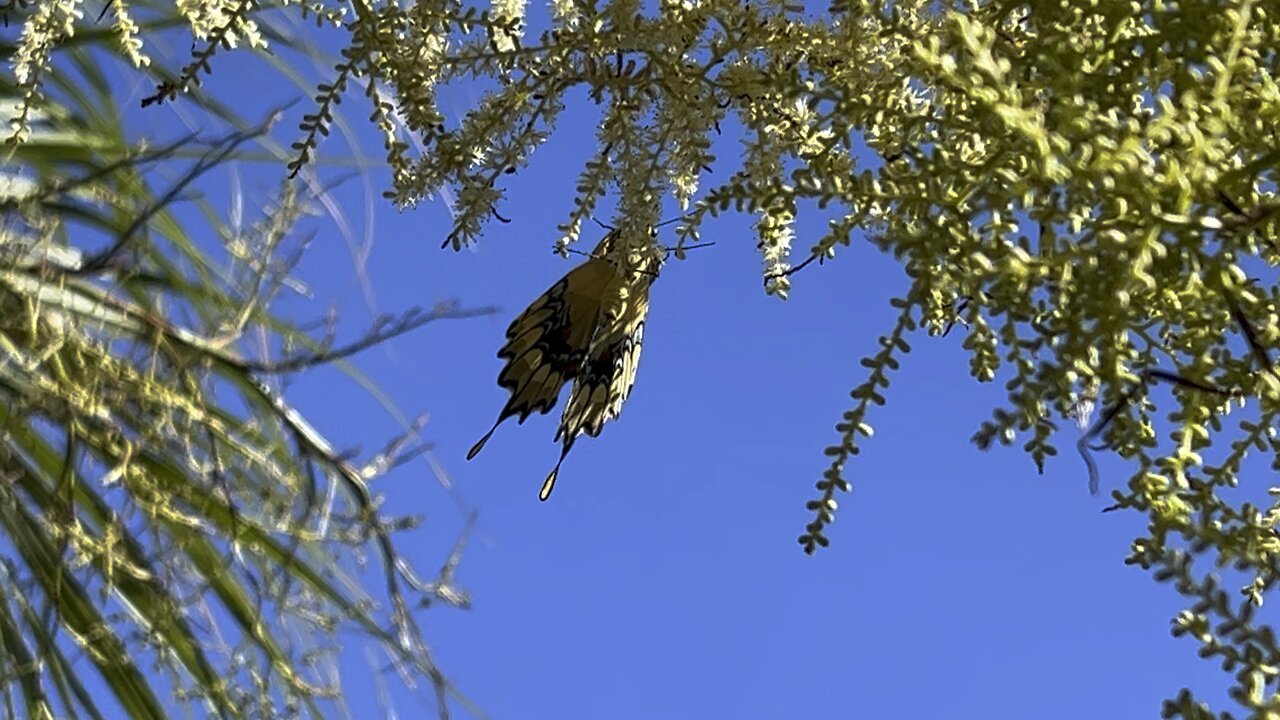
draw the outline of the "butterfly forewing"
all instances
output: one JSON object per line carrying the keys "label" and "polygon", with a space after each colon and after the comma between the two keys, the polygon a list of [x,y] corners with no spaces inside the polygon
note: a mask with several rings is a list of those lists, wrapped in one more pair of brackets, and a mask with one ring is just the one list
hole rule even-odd
{"label": "butterfly forewing", "polygon": [[506,333],[507,341],[498,353],[498,357],[507,361],[498,378],[499,385],[510,391],[511,395],[490,431],[470,449],[468,459],[478,454],[499,424],[514,415],[521,424],[533,413],[546,413],[553,409],[564,385],[578,375],[587,357],[600,314],[601,300],[610,284],[616,282],[618,276],[612,265],[601,260],[592,259],[574,269],[540,296],[512,322]]}

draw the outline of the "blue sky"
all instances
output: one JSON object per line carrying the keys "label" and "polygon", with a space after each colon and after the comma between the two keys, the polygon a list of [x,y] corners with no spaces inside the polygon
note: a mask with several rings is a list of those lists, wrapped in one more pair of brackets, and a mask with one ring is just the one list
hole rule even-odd
{"label": "blue sky", "polygon": [[[376,242],[366,270],[381,313],[455,298],[465,306],[499,305],[495,317],[433,325],[357,357],[356,364],[406,411],[431,415],[424,436],[479,520],[457,578],[475,600],[471,611],[442,608],[425,613],[424,625],[442,666],[456,685],[494,718],[681,718],[908,717],[1001,718],[1150,717],[1185,684],[1222,710],[1227,678],[1213,663],[1196,658],[1194,640],[1171,638],[1168,621],[1183,606],[1174,591],[1121,562],[1144,520],[1135,514],[1103,513],[1106,492],[1128,478],[1128,467],[1111,457],[1101,459],[1103,497],[1091,497],[1069,426],[1043,476],[1016,447],[980,452],[968,440],[1002,397],[1001,382],[981,386],[969,377],[959,329],[945,340],[918,336],[887,394],[888,404],[869,415],[877,433],[847,470],[856,490],[842,500],[829,548],[810,558],[796,544],[838,420],[866,371],[858,363],[894,323],[888,302],[907,282],[897,263],[860,240],[830,263],[797,274],[787,303],[764,295],[749,217],[729,215],[704,227],[703,239],[717,244],[668,264],[655,285],[637,382],[620,420],[575,445],[549,503],[537,502],[538,487],[557,457],[556,414],[504,425],[476,461],[463,459],[504,403],[495,354],[509,320],[577,262],[552,255],[555,226],[567,216],[579,164],[590,152],[594,108],[580,95],[529,169],[506,179],[508,224],[492,223],[474,251],[441,251],[450,215],[440,201],[403,214],[377,198],[369,215],[360,179],[334,191],[359,236],[367,228]],[[375,451],[400,428],[358,385],[333,370],[297,377],[287,395],[337,445]],[[401,537],[402,548],[425,573],[439,566],[463,526],[463,516],[423,459],[377,481],[391,511],[426,514],[422,529]],[[311,223],[319,232],[297,274],[315,288],[315,299],[288,298],[283,307],[297,318],[315,318],[334,306],[352,336],[367,325],[372,312],[354,276],[350,248],[323,217]],[[352,639],[343,666],[351,708],[386,707],[364,646]],[[246,88],[239,59],[221,55],[207,86],[215,93]],[[391,708],[410,718],[430,707],[429,690],[409,694],[387,674]],[[298,94],[261,85],[237,99],[247,114]],[[360,99],[344,104],[366,153],[381,156]],[[809,211],[797,225],[797,261],[824,228],[824,217]],[[145,121],[163,138],[183,132],[171,107],[148,110]],[[461,87],[445,106],[456,118],[479,93]],[[264,197],[272,183],[246,175],[247,198]],[[289,143],[304,100],[275,137]],[[214,200],[231,189],[224,174],[208,190]],[[388,175],[373,171],[375,196]],[[336,138],[320,152],[345,152]],[[728,137],[720,145],[726,161],[734,149]]]}

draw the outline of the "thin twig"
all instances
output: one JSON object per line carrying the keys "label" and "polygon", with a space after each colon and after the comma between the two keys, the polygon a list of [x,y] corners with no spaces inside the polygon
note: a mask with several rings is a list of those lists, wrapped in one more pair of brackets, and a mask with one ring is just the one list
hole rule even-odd
{"label": "thin twig", "polygon": [[261,361],[243,360],[239,364],[243,370],[265,374],[277,374],[299,371],[340,360],[435,321],[447,319],[462,319],[497,313],[498,308],[491,306],[461,309],[448,305],[442,305],[429,312],[423,312],[417,308],[411,309],[395,320],[387,316],[378,319],[372,329],[362,338],[345,346],[295,356],[272,361]]}
{"label": "thin twig", "polygon": [[812,254],[805,260],[799,264],[784,271],[776,273],[772,273],[764,277],[764,283],[767,288],[769,281],[789,276],[800,271],[810,264],[815,260],[819,260],[819,265],[823,264],[825,256],[824,254]]}
{"label": "thin twig", "polygon": [[215,142],[212,149],[205,153],[195,165],[165,193],[144,208],[108,248],[88,258],[75,273],[88,274],[98,272],[114,264],[120,255],[150,221],[156,215],[181,196],[188,186],[202,175],[225,161],[245,142],[265,135],[283,115],[284,107],[272,112],[265,121],[255,128],[230,134]]}
{"label": "thin twig", "polygon": [[[952,330],[956,324],[964,322],[961,316],[971,303],[971,298],[967,296],[961,298],[954,310],[955,315],[948,323],[940,337],[946,337]],[[967,329],[969,327],[967,323],[964,323]]]}
{"label": "thin twig", "polygon": [[1093,438],[1101,434],[1123,407],[1127,406],[1143,385],[1139,383],[1124,393],[1119,400],[1107,409],[1094,424],[1087,433],[1080,437],[1077,443],[1077,450],[1084,461],[1088,472],[1089,480],[1089,491],[1091,495],[1097,495],[1099,491],[1099,474],[1096,464],[1091,455],[1089,441]]}
{"label": "thin twig", "polygon": [[1280,375],[1277,371],[1266,349],[1259,340],[1255,329],[1234,298],[1229,294],[1224,295],[1231,313],[1244,335],[1252,353],[1262,369],[1274,378],[1280,381]]}
{"label": "thin twig", "polygon": [[712,241],[680,247],[663,246],[663,248],[666,252],[671,253],[678,251],[685,251],[697,249],[701,249],[715,246],[717,242]]}
{"label": "thin twig", "polygon": [[1116,402],[1106,409],[1090,429],[1077,442],[1078,452],[1086,464],[1089,476],[1089,490],[1092,495],[1097,495],[1099,486],[1099,473],[1090,451],[1095,450],[1100,451],[1111,446],[1106,442],[1091,446],[1090,441],[1102,434],[1122,409],[1129,405],[1138,394],[1144,390],[1150,381],[1161,381],[1194,390],[1224,396],[1231,396],[1232,392],[1226,389],[1187,378],[1176,373],[1153,368],[1142,371],[1140,381],[1123,394]]}
{"label": "thin twig", "polygon": [[59,195],[64,195],[70,191],[97,181],[125,167],[136,167],[140,165],[168,158],[179,149],[193,141],[197,136],[193,133],[184,136],[164,146],[151,150],[144,150],[134,154],[126,154],[118,160],[106,164],[82,176],[61,182],[49,182],[32,197],[21,200],[6,198],[0,201],[0,210],[15,207],[20,203],[32,200],[38,202],[46,202]]}

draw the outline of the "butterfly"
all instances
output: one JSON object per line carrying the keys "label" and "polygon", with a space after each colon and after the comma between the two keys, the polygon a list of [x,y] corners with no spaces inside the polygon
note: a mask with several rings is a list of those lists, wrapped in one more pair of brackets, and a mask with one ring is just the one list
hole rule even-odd
{"label": "butterfly", "polygon": [[573,383],[554,440],[562,443],[560,458],[544,482],[538,498],[548,500],[563,462],[580,434],[598,436],[605,422],[618,417],[633,385],[642,345],[650,288],[665,257],[656,247],[625,253],[617,230],[605,235],[586,262],[574,268],[529,305],[510,325],[498,357],[507,361],[498,377],[498,384],[512,393],[492,427],[468,452],[467,459],[475,458],[502,422],[515,416],[519,425],[535,412],[545,414],[554,409],[564,384]]}

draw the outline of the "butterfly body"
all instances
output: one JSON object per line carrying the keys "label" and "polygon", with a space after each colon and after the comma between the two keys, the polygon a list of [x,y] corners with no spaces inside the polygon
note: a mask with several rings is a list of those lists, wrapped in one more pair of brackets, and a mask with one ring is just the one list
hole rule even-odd
{"label": "butterfly body", "polygon": [[574,383],[554,439],[562,443],[561,457],[540,491],[540,500],[549,497],[560,466],[579,435],[598,436],[605,422],[617,418],[634,382],[643,336],[649,290],[661,260],[659,255],[642,252],[620,257],[613,246],[619,235],[614,231],[604,238],[588,260],[572,270],[529,305],[507,328],[506,342],[497,355],[506,362],[497,382],[512,394],[491,429],[470,450],[466,458],[475,458],[502,421],[515,416],[519,425],[535,412],[545,414],[554,409],[564,384]]}

